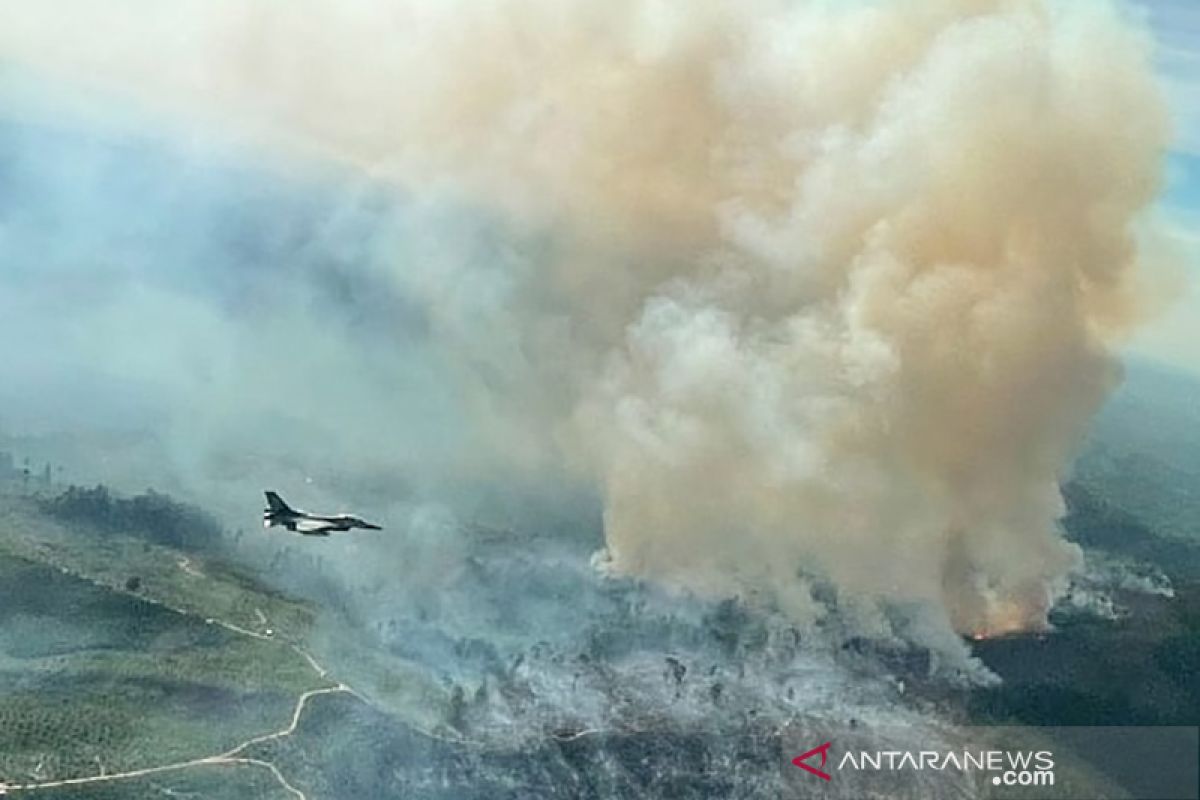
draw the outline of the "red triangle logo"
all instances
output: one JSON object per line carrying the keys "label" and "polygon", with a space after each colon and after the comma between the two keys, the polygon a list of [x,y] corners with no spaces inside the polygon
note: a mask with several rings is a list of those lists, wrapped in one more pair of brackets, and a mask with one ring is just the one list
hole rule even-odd
{"label": "red triangle logo", "polygon": [[820,766],[825,767],[827,760],[828,751],[831,746],[831,742],[827,742],[796,757],[792,760],[792,764],[824,780],[831,781],[831,775],[804,762],[808,759],[820,753]]}

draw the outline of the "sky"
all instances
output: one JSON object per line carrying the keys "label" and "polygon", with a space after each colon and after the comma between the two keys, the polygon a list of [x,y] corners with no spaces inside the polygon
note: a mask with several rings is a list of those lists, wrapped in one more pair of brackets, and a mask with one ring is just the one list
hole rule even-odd
{"label": "sky", "polygon": [[1139,5],[1147,14],[1157,42],[1157,68],[1173,114],[1175,145],[1168,159],[1166,192],[1161,204],[1161,213],[1179,245],[1186,276],[1175,293],[1177,298],[1160,317],[1148,325],[1131,343],[1131,351],[1200,375],[1200,287],[1196,284],[1200,276],[1200,3],[1195,0],[1146,0]]}

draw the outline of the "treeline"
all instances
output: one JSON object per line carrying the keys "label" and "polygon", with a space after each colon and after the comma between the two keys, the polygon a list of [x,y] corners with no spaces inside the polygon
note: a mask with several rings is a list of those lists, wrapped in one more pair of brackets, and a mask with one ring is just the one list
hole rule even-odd
{"label": "treeline", "polygon": [[40,501],[43,511],[63,521],[87,526],[103,534],[126,534],[180,549],[211,552],[221,548],[222,542],[222,527],[212,515],[197,507],[176,501],[167,495],[150,490],[143,494],[127,498],[116,495],[102,484],[91,488],[71,486],[59,495]]}
{"label": "treeline", "polygon": [[1195,541],[1167,535],[1153,529],[1142,520],[1101,497],[1077,480],[1061,486],[1068,513],[1062,522],[1069,538],[1087,549],[1095,548],[1157,565],[1174,582],[1184,581],[1200,584],[1200,548]]}

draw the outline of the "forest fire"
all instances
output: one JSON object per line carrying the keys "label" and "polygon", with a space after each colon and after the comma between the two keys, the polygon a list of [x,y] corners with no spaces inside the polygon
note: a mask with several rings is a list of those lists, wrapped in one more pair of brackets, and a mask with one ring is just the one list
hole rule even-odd
{"label": "forest fire", "polygon": [[983,624],[970,631],[967,636],[971,641],[978,642],[1030,633],[1040,633],[1045,631],[1047,627],[1046,622],[1018,603],[1009,601],[997,603],[989,609]]}

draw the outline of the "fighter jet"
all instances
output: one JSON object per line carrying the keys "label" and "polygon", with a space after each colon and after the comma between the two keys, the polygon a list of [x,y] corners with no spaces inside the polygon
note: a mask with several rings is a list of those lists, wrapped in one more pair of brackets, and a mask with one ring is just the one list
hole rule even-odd
{"label": "fighter jet", "polygon": [[334,532],[344,532],[356,528],[375,530],[382,530],[380,526],[367,522],[350,514],[341,514],[329,516],[313,514],[292,508],[274,491],[265,491],[267,506],[263,514],[263,527],[281,526],[297,534],[316,536],[326,536]]}

